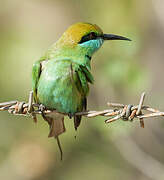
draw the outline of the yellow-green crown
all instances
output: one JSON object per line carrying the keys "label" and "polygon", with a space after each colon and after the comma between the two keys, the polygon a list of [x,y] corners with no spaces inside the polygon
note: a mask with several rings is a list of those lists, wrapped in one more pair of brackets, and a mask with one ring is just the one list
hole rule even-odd
{"label": "yellow-green crown", "polygon": [[86,35],[90,33],[91,32],[93,32],[97,34],[98,35],[104,34],[103,33],[103,32],[96,24],[84,23],[78,23],[74,24],[67,29],[63,34],[59,41],[61,43],[65,45],[71,45],[73,46],[80,42],[81,38]]}

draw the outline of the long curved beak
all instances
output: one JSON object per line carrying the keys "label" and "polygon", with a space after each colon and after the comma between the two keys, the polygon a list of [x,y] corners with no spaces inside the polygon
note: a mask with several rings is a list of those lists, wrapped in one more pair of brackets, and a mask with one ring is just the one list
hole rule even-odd
{"label": "long curved beak", "polygon": [[122,36],[111,34],[103,34],[102,37],[104,40],[122,40],[133,41],[130,39]]}

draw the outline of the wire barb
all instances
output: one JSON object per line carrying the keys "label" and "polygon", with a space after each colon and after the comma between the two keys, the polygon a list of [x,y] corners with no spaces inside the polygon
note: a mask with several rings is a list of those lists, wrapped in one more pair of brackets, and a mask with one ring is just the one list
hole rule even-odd
{"label": "wire barb", "polygon": [[[145,92],[143,92],[140,98],[139,105],[130,105],[132,104],[127,105],[116,103],[107,103],[108,106],[113,109],[108,109],[100,111],[89,111],[79,112],[75,113],[75,115],[79,115],[91,118],[93,117],[100,116],[108,117],[109,118],[105,120],[105,123],[110,123],[115,121],[119,119],[121,119],[125,121],[133,121],[134,117],[140,121],[140,126],[144,128],[144,118],[147,118],[160,116],[164,116],[164,112],[162,112],[158,110],[148,106],[143,105],[144,103],[145,96]],[[55,110],[40,109],[40,104],[37,104],[33,103],[33,93],[34,92],[30,91],[29,99],[28,103],[16,101],[12,101],[0,103],[0,111],[7,111],[15,115],[31,116],[33,118],[34,122],[37,122],[36,115],[43,114],[41,113],[48,114],[59,113],[57,110],[53,109]],[[66,113],[61,113],[62,114],[66,116],[70,115]],[[144,114],[143,111],[144,111],[148,112]]]}

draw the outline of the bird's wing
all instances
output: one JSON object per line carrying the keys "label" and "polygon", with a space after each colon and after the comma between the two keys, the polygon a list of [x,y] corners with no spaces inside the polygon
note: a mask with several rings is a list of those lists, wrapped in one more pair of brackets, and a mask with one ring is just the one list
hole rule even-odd
{"label": "bird's wing", "polygon": [[88,82],[92,84],[94,83],[94,79],[92,75],[88,69],[87,68],[87,67],[81,65],[80,67],[82,71],[85,75]]}
{"label": "bird's wing", "polygon": [[37,104],[37,86],[41,72],[41,65],[40,61],[38,61],[33,64],[32,73],[32,86],[34,98],[34,99]]}
{"label": "bird's wing", "polygon": [[32,86],[34,97],[35,102],[38,103],[37,94],[37,87],[40,76],[43,69],[45,65],[48,61],[49,60],[38,60],[40,61],[36,61],[33,65],[32,72]]}
{"label": "bird's wing", "polygon": [[93,85],[94,80],[92,75],[89,70],[85,67],[81,65],[77,66],[75,69],[75,73],[77,77],[76,85],[80,93],[81,93],[86,97],[88,93],[89,89],[88,83],[92,83]]}
{"label": "bird's wing", "polygon": [[[71,65],[71,73],[72,79],[75,79],[75,83],[78,90],[82,96],[83,97],[82,100],[82,105],[83,106],[79,107],[78,111],[88,110],[87,109],[87,99],[86,97],[89,91],[89,88],[88,83],[93,83],[93,77],[87,68],[83,66],[79,65],[75,64],[77,65]],[[78,116],[74,116],[74,126],[76,130],[77,128],[80,124],[81,120],[81,116],[79,114]],[[73,75],[75,76],[72,76]],[[75,78],[72,78],[73,77]]]}

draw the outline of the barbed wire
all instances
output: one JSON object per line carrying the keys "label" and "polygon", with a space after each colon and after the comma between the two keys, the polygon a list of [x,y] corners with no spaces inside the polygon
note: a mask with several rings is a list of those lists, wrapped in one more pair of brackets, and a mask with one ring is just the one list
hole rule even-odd
{"label": "barbed wire", "polygon": [[[108,107],[113,108],[100,111],[92,111],[78,112],[74,114],[77,115],[81,115],[90,118],[98,116],[103,116],[108,118],[105,121],[105,123],[110,123],[115,121],[119,119],[121,119],[125,121],[133,121],[133,119],[138,119],[140,122],[140,126],[144,128],[144,118],[147,118],[160,116],[164,116],[164,112],[162,112],[149,106],[142,105],[144,104],[145,95],[144,91],[141,95],[140,100],[138,105],[130,105],[132,104],[127,105],[115,103],[107,103]],[[15,115],[30,116],[33,118],[34,122],[38,122],[37,121],[36,115],[44,113],[45,114],[60,113],[66,116],[70,115],[66,113],[62,113],[55,110],[45,109],[44,106],[39,104],[33,103],[33,92],[31,91],[29,96],[29,100],[28,103],[17,101],[12,101],[0,103],[0,111],[7,111],[10,113]],[[145,111],[145,114],[142,112]]]}

